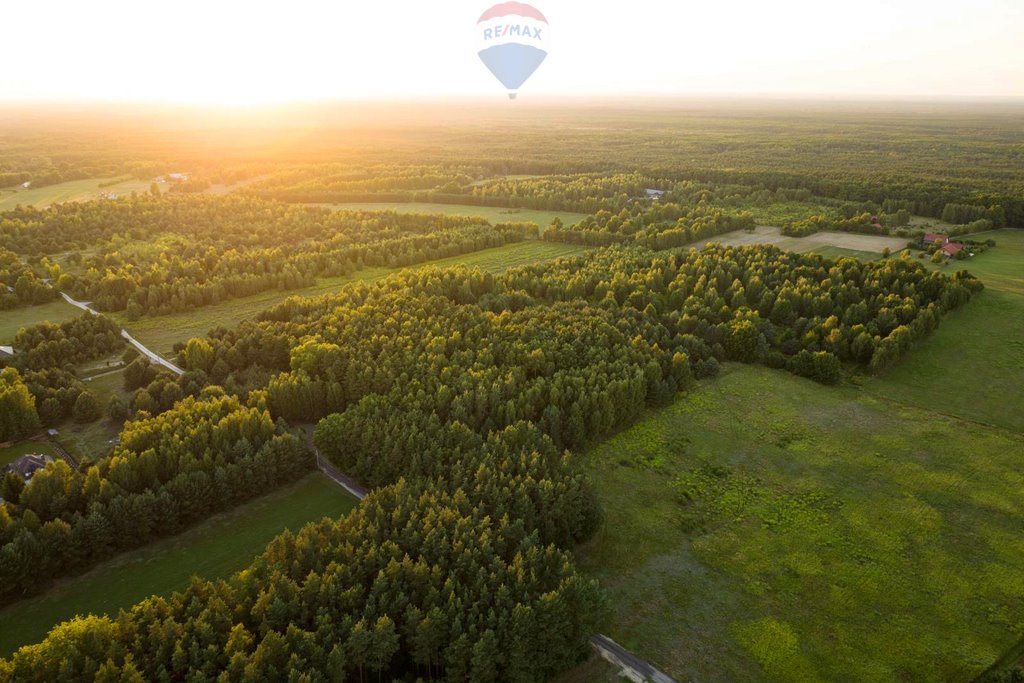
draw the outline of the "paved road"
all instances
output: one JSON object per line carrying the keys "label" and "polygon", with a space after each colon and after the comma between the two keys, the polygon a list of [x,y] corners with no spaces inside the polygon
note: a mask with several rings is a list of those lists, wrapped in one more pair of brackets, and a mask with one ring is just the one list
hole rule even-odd
{"label": "paved road", "polygon": [[[133,337],[125,329],[121,329],[121,336],[140,352],[154,362],[168,369],[179,376],[185,371],[149,349]],[[81,309],[89,312],[95,315],[103,315],[90,307],[90,302],[83,302],[75,300],[65,293],[60,294],[66,302]]]}

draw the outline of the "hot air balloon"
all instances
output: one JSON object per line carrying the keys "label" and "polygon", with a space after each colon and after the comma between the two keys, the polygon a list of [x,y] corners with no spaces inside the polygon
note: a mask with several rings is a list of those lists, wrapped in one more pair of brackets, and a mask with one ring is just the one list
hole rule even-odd
{"label": "hot air balloon", "polygon": [[547,57],[548,24],[543,14],[530,5],[518,2],[504,2],[489,8],[478,20],[477,29],[480,42],[478,55],[490,71],[509,90],[509,99],[515,99],[518,90]]}

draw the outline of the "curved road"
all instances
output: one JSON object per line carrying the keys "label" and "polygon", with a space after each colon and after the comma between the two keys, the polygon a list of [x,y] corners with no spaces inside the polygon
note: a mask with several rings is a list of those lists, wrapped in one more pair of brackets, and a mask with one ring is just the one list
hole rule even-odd
{"label": "curved road", "polygon": [[[121,328],[121,336],[140,352],[152,361],[168,369],[179,376],[185,371],[149,349],[129,334],[126,329]],[[61,292],[61,295],[66,302],[90,313],[96,315],[103,315],[99,312],[90,307],[90,302],[83,302],[75,300],[65,293]]]}

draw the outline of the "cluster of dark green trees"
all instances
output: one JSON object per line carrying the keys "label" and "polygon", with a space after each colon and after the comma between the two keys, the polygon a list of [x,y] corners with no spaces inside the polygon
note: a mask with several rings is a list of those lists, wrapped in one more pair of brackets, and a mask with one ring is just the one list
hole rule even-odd
{"label": "cluster of dark green trees", "polygon": [[369,212],[334,212],[320,207],[297,207],[260,199],[231,197],[139,197],[116,201],[63,204],[44,210],[19,208],[0,217],[0,244],[24,254],[50,253],[93,244],[95,254],[71,259],[74,267],[60,277],[59,287],[77,298],[90,300],[98,310],[128,312],[130,316],[187,310],[272,289],[294,289],[312,284],[317,276],[343,276],[369,266],[397,267],[507,244],[536,233],[535,226],[507,224],[493,226],[469,217]]}
{"label": "cluster of dark green trees", "polygon": [[125,342],[121,336],[119,326],[109,318],[86,312],[79,317],[60,323],[44,322],[23,328],[15,335],[14,346],[18,353],[9,362],[25,369],[38,370],[53,368],[62,368],[123,350]]}
{"label": "cluster of dark green trees", "polygon": [[615,213],[603,209],[571,226],[565,226],[558,217],[543,233],[543,239],[599,246],[621,243],[634,243],[658,250],[670,249],[695,242],[700,242],[730,231],[754,227],[754,218],[749,212],[729,213],[702,202],[694,206],[681,206],[675,202],[635,202]]}
{"label": "cluster of dark green trees", "polygon": [[935,328],[944,312],[965,302],[981,285],[965,272],[946,277],[903,257],[874,263],[787,253],[770,246],[733,248],[714,245],[698,251],[653,252],[639,247],[603,249],[585,256],[515,269],[497,277],[469,269],[424,270],[398,275],[378,284],[354,286],[328,298],[289,300],[234,330],[219,329],[179,360],[192,370],[219,366],[218,376],[269,377],[267,401],[275,415],[307,422],[347,408],[369,395],[425,396],[430,410],[485,431],[526,419],[540,424],[559,446],[575,446],[628,418],[643,400],[664,398],[685,385],[690,376],[711,376],[723,359],[765,363],[825,382],[838,381],[842,362],[878,370],[894,363],[913,341]]}
{"label": "cluster of dark green trees", "polygon": [[49,302],[59,297],[59,292],[36,274],[34,270],[25,264],[17,254],[8,250],[0,248],[0,310],[6,310],[22,306]]}
{"label": "cluster of dark green trees", "polygon": [[842,218],[817,214],[803,219],[785,222],[781,229],[783,235],[795,237],[803,237],[821,231],[838,231],[871,234],[887,234],[888,230],[884,227],[876,227],[871,213],[866,212],[847,218]]}
{"label": "cluster of dark green trees", "polygon": [[990,221],[990,226],[998,228],[1006,227],[1006,214],[1004,208],[998,205],[982,206],[970,204],[954,203],[947,203],[942,212],[941,218],[944,222],[961,225],[984,220]]}
{"label": "cluster of dark green trees", "polygon": [[72,469],[62,459],[37,472],[27,485],[14,473],[2,479],[2,495],[6,502],[0,505],[0,605],[37,591],[60,576],[81,570],[117,552],[175,533],[194,522],[293,480],[313,467],[314,461],[305,443],[274,424],[268,412],[259,406],[248,407],[212,387],[199,399],[188,398],[160,416],[127,423],[112,454],[80,472]]}

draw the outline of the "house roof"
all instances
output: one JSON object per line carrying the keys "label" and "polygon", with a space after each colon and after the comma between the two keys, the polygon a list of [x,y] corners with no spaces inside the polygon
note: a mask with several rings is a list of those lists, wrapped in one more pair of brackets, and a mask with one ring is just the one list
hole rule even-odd
{"label": "house roof", "polygon": [[0,356],[10,356],[14,355],[14,351],[13,347],[9,346],[0,346]]}
{"label": "house roof", "polygon": [[923,238],[924,242],[929,244],[934,243],[937,239],[945,244],[948,240],[948,236],[944,234],[940,233],[926,233]]}
{"label": "house roof", "polygon": [[951,257],[964,249],[964,245],[959,243],[948,243],[942,246],[942,251]]}
{"label": "house roof", "polygon": [[26,479],[30,478],[39,470],[45,467],[47,463],[52,462],[52,457],[42,454],[27,454],[20,457],[7,465],[4,469],[5,472],[14,472]]}

